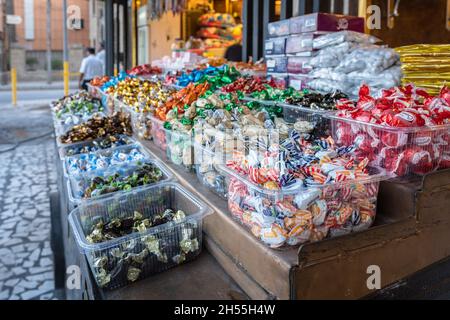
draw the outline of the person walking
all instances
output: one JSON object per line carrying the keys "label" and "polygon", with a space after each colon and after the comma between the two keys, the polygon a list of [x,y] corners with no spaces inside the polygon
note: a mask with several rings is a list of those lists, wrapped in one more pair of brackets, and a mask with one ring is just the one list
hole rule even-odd
{"label": "person walking", "polygon": [[103,75],[103,65],[101,61],[95,56],[95,49],[91,48],[87,48],[87,56],[82,61],[80,69],[79,87],[82,89],[87,90],[87,84],[94,78]]}
{"label": "person walking", "polygon": [[100,46],[100,48],[97,54],[97,58],[102,62],[103,66],[103,73],[105,74],[106,56],[104,43],[101,43]]}

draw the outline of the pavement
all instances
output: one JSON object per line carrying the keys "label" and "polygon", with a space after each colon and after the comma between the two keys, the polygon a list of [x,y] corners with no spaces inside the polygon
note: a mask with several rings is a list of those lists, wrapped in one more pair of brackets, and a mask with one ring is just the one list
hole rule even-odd
{"label": "pavement", "polygon": [[[0,117],[0,181],[0,299],[22,300],[37,299],[58,299],[54,285],[53,255],[50,245],[50,231],[51,227],[49,194],[57,189],[54,165],[55,147],[52,135],[52,125],[50,112],[48,106],[35,104],[22,108],[14,108],[2,107],[2,117]],[[19,142],[35,137],[40,138],[24,143]]]}
{"label": "pavement", "polygon": [[[44,81],[34,81],[30,82],[17,82],[17,91],[26,91],[47,90],[64,90],[64,81],[55,81],[50,84]],[[69,88],[74,90],[78,89],[78,81],[69,81]],[[11,92],[11,84],[4,85],[0,84],[0,91],[6,91]]]}

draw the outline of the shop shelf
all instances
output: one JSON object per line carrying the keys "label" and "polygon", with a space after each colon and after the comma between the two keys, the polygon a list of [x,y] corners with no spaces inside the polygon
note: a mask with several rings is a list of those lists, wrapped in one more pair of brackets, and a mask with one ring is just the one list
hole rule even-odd
{"label": "shop shelf", "polygon": [[[86,255],[88,263],[99,286],[108,290],[115,289],[189,261],[195,258],[200,254],[202,247],[202,218],[211,211],[206,205],[189,192],[176,183],[165,183],[115,196],[107,199],[91,202],[72,211],[69,217],[70,225],[81,252]],[[114,219],[126,218],[134,215],[136,211],[142,214],[144,218],[152,218],[168,209],[181,210],[186,214],[185,218],[176,222],[170,222],[153,227],[141,232],[133,232],[127,235],[100,243],[90,243],[86,239],[96,224],[100,222],[107,223]],[[138,271],[138,276],[130,279],[132,273]]]}

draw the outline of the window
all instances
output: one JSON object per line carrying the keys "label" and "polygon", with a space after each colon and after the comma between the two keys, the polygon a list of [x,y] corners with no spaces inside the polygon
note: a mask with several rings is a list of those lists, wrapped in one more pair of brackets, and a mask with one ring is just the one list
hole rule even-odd
{"label": "window", "polygon": [[28,40],[34,40],[35,36],[34,35],[34,0],[24,0],[24,14],[25,34],[25,39]]}

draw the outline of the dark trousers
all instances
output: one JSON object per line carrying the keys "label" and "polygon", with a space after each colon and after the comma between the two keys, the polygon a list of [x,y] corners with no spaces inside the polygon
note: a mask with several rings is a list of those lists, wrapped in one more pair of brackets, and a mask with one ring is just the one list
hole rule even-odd
{"label": "dark trousers", "polygon": [[81,88],[84,90],[87,90],[88,89],[87,84],[91,82],[92,79],[88,79],[90,80],[83,80]]}

